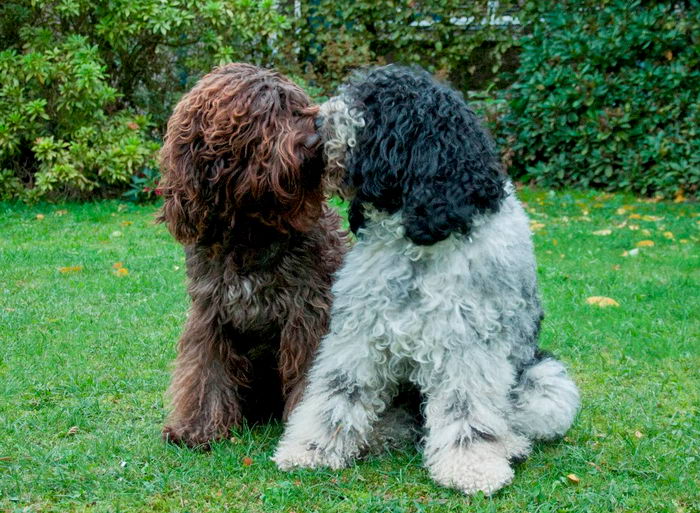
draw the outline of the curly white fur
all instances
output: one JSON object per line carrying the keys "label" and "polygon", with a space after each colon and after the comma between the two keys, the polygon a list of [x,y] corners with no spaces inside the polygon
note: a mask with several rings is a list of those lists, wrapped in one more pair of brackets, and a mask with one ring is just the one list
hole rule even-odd
{"label": "curly white fur", "polygon": [[400,212],[391,215],[366,207],[366,222],[336,279],[330,332],[324,339],[309,378],[310,384],[300,405],[293,411],[274,458],[281,469],[327,466],[340,469],[364,453],[377,435],[376,426],[389,407],[399,383],[409,381],[419,386],[426,400],[425,463],[435,481],[470,494],[480,490],[489,495],[511,481],[513,474],[508,460],[528,455],[531,439],[559,436],[570,426],[578,407],[578,392],[561,364],[551,358],[527,368],[527,362],[533,361],[540,311],[536,288],[535,263],[527,218],[509,185],[509,194],[498,213],[477,218],[470,237],[455,234],[431,246],[418,246],[405,238]]}

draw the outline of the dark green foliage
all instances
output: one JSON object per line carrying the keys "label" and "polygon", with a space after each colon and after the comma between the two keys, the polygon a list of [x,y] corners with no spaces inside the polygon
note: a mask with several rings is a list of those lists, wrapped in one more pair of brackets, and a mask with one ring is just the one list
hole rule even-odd
{"label": "dark green foliage", "polygon": [[510,92],[510,113],[495,130],[508,148],[508,160],[512,159],[511,174],[547,186],[570,186],[628,190],[644,194],[684,192],[696,193],[700,179],[700,3],[694,0],[682,4],[614,0],[606,2],[567,1],[547,4],[534,12],[532,33],[524,38],[518,77]]}
{"label": "dark green foliage", "polygon": [[0,6],[0,149],[0,198],[17,197],[27,199],[61,196],[88,197],[92,192],[121,188],[146,168],[154,168],[159,136],[175,101],[198,78],[216,64],[233,60],[268,61],[272,51],[267,43],[270,35],[280,28],[285,19],[274,11],[272,1],[235,0],[199,2],[185,0],[96,1],[82,0],[4,0]]}
{"label": "dark green foliage", "polygon": [[[341,81],[351,68],[389,62],[416,63],[442,75],[456,78],[469,87],[467,78],[486,67],[489,72],[496,72],[501,66],[504,54],[517,43],[513,29],[495,25],[494,21],[512,10],[520,11],[516,0],[503,0],[499,2],[450,0],[429,1],[419,0],[303,0],[296,6],[299,16],[295,16],[293,2],[283,3],[289,9],[286,13],[290,23],[280,42],[282,53],[289,57],[279,64],[283,67],[290,64],[302,70],[307,79],[324,87],[327,91]],[[471,58],[478,54],[478,59]]]}
{"label": "dark green foliage", "polygon": [[121,196],[135,202],[145,202],[154,200],[161,195],[160,191],[158,187],[160,179],[160,174],[157,168],[146,167],[141,171],[133,175],[131,179],[131,183],[129,189]]}

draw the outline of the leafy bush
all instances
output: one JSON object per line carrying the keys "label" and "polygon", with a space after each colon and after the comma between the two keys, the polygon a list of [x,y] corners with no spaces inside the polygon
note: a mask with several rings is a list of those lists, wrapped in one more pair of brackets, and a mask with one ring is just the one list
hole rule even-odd
{"label": "leafy bush", "polygon": [[154,168],[144,168],[142,171],[132,176],[130,187],[122,196],[125,198],[135,202],[143,202],[152,200],[161,195],[161,192],[158,186],[160,181],[160,175],[158,169]]}
{"label": "leafy bush", "polygon": [[115,0],[95,2],[88,0],[4,0],[0,6],[0,122],[0,197],[21,197],[33,199],[50,195],[83,195],[98,188],[123,187],[146,168],[155,168],[156,142],[175,101],[198,78],[216,64],[233,60],[268,63],[273,55],[268,40],[284,25],[284,18],[275,11],[272,0],[229,0],[198,2],[187,0]]}
{"label": "leafy bush", "polygon": [[31,199],[55,193],[74,195],[128,180],[132,173],[147,163],[151,163],[158,145],[148,141],[146,132],[148,125],[146,118],[125,110],[109,111],[117,97],[117,91],[109,85],[96,49],[79,36],[71,36],[63,44],[26,46],[23,55],[12,49],[0,52],[0,190],[0,197],[20,196]]}
{"label": "leafy bush", "polygon": [[647,194],[658,193],[671,194],[680,190],[696,193],[700,180],[700,4],[695,0],[679,4],[618,0],[605,2],[568,0],[554,4],[547,2],[529,18],[534,20],[531,34],[524,38],[518,77],[509,94],[510,112],[495,129],[507,147],[513,162],[510,174],[548,186],[573,186],[628,190]]}
{"label": "leafy bush", "polygon": [[[281,3],[288,7],[287,16],[290,21],[287,29],[282,32],[280,66],[300,66],[309,81],[323,86],[327,91],[344,78],[350,69],[368,64],[389,62],[418,63],[436,72],[456,78],[474,73],[481,62],[488,62],[489,71],[494,72],[500,68],[504,54],[516,44],[512,29],[496,26],[493,21],[519,5],[516,0],[464,2],[460,0],[442,0],[438,2],[394,0],[317,0]],[[478,53],[478,59],[471,58]]]}

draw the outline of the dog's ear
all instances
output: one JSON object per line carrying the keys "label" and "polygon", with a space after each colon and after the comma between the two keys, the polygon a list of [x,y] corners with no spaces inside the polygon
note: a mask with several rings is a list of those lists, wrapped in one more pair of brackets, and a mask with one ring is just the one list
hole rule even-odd
{"label": "dog's ear", "polygon": [[195,243],[204,233],[211,210],[211,193],[206,180],[202,176],[201,161],[202,153],[206,150],[202,134],[202,111],[189,93],[177,105],[169,121],[160,156],[161,179],[159,187],[162,192],[164,203],[157,220],[165,223],[174,237],[183,244]]}
{"label": "dog's ear", "polygon": [[[491,140],[477,118],[460,99],[448,92],[435,106],[435,112],[429,112],[419,121],[402,184],[403,217],[406,236],[417,244],[428,245],[444,239],[454,232],[468,234],[471,230],[474,216],[496,210],[505,195],[505,178]],[[447,115],[439,115],[444,108],[449,108]]]}
{"label": "dog's ear", "polygon": [[355,228],[363,224],[361,203],[370,202],[379,209],[392,213],[401,209],[406,236],[417,244],[429,245],[444,239],[454,232],[469,233],[475,215],[497,209],[505,194],[505,179],[490,137],[457,91],[435,81],[425,70],[393,66],[375,69],[350,81],[345,91],[363,112],[365,126],[348,158],[348,176],[357,192],[353,207]]}

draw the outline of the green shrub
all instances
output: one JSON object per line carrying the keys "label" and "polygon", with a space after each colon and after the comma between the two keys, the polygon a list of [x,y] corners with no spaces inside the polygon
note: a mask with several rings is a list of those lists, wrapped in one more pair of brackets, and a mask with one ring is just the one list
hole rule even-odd
{"label": "green shrub", "polygon": [[695,194],[700,181],[700,5],[697,1],[665,3],[613,0],[608,2],[578,1],[550,2],[533,13],[532,33],[523,39],[519,75],[509,94],[510,113],[495,128],[512,161],[511,174],[547,186],[572,186],[627,190],[647,194],[672,194],[680,189]]}
{"label": "green shrub", "polygon": [[[289,8],[285,13],[290,21],[287,29],[283,31],[280,42],[281,52],[280,66],[286,69],[290,65],[301,68],[308,80],[323,87],[327,92],[343,79],[350,69],[360,66],[390,62],[417,63],[443,75],[458,79],[473,74],[481,63],[488,62],[489,71],[494,72],[500,68],[505,53],[517,43],[510,28],[499,27],[484,21],[504,14],[518,5],[517,0],[505,0],[495,3],[482,0],[466,3],[461,0],[441,0],[437,2],[423,2],[415,0],[305,0],[295,5],[294,1],[280,4]],[[466,24],[455,24],[453,18],[469,20]],[[471,58],[478,53],[478,59]]]}
{"label": "green shrub", "polygon": [[216,64],[236,60],[268,64],[273,51],[268,41],[284,24],[285,18],[275,11],[272,0],[213,0],[202,2],[187,0],[101,0],[4,0],[0,6],[0,118],[0,198],[21,197],[28,199],[59,195],[83,196],[97,189],[121,188],[156,165],[154,160],[158,139],[174,104],[182,93]]}
{"label": "green shrub", "polygon": [[109,110],[117,98],[117,91],[107,84],[107,76],[96,49],[79,36],[71,36],[63,43],[50,46],[26,46],[22,54],[12,49],[0,52],[0,183],[0,198],[21,197],[33,199],[49,195],[82,195],[97,188],[128,181],[133,172],[152,162],[158,145],[148,140],[146,118],[125,110]]}

